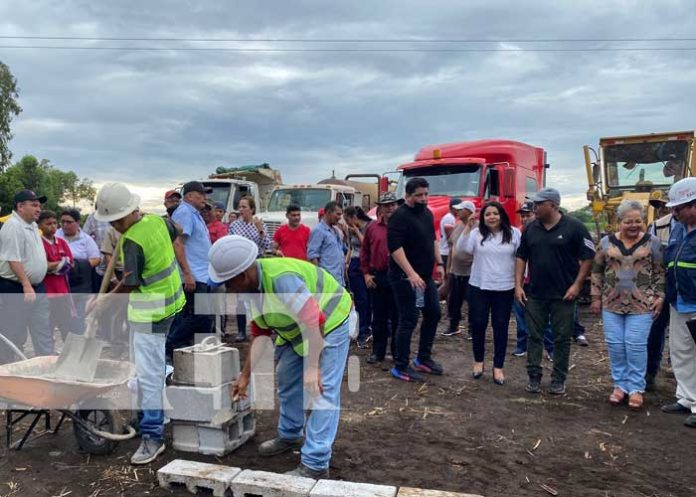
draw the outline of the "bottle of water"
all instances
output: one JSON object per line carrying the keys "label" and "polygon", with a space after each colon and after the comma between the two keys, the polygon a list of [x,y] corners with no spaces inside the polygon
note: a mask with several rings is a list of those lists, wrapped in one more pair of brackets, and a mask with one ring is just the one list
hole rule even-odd
{"label": "bottle of water", "polygon": [[418,289],[415,289],[415,302],[416,308],[422,309],[424,306],[424,290],[420,289],[416,288]]}

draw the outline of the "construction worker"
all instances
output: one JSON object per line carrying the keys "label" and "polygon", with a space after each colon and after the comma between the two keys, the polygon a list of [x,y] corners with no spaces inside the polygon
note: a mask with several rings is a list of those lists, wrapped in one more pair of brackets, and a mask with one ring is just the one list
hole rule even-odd
{"label": "construction worker", "polygon": [[[209,253],[209,277],[213,283],[225,283],[228,292],[254,294],[246,297],[250,301],[252,345],[239,378],[232,388],[233,399],[246,395],[252,369],[263,355],[268,339],[258,340],[263,335],[277,334],[275,354],[280,410],[278,436],[259,445],[259,453],[263,456],[272,456],[294,449],[301,449],[301,464],[290,474],[318,479],[328,477],[332,446],[337,432],[340,414],[340,390],[349,348],[349,317],[352,312],[351,296],[329,272],[308,262],[290,258],[258,258],[258,245],[251,240],[237,235],[231,235],[216,241]],[[305,419],[305,409],[311,409],[309,416]]]}
{"label": "construction worker", "polygon": [[124,271],[124,277],[111,293],[130,293],[127,314],[132,337],[134,360],[137,373],[142,413],[140,424],[141,444],[130,460],[131,464],[146,464],[156,459],[164,450],[164,420],[162,395],[165,387],[165,340],[175,316],[185,305],[184,291],[177,264],[186,264],[182,243],[177,230],[171,221],[155,215],[141,215],[139,211],[140,196],[131,193],[125,185],[118,183],[106,183],[98,193],[96,219],[110,223],[121,235],[120,242]]}

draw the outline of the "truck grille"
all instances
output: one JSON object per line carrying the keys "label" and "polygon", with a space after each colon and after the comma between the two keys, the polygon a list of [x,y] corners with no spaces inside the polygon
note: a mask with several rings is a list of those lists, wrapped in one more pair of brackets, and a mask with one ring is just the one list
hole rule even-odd
{"label": "truck grille", "polygon": [[283,223],[271,221],[265,221],[266,226],[269,234],[269,237],[272,239],[276,231],[281,225]]}

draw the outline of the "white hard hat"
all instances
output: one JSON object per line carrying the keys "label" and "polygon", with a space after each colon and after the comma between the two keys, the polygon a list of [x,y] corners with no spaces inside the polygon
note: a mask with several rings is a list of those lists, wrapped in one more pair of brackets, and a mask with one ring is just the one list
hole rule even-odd
{"label": "white hard hat", "polygon": [[112,222],[123,218],[139,208],[140,198],[137,194],[132,194],[124,184],[114,182],[105,184],[100,190],[96,198],[96,203],[97,209],[95,213],[95,219],[104,222]]}
{"label": "white hard hat", "polygon": [[237,276],[249,268],[255,261],[258,255],[258,247],[254,242],[244,237],[236,235],[229,235],[221,238],[216,241],[209,250],[208,255],[209,264],[208,269],[209,276],[212,281],[216,283],[221,283]]}
{"label": "white hard hat", "polygon": [[696,200],[696,177],[691,177],[689,178],[685,178],[673,184],[669,191],[668,196],[669,201],[666,205],[666,207],[674,207]]}

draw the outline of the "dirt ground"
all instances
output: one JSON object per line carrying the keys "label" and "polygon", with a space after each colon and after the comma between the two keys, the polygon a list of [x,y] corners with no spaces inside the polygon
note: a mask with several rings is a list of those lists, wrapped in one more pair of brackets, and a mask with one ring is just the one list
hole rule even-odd
{"label": "dirt ground", "polygon": [[[341,424],[332,459],[332,478],[475,493],[491,497],[552,495],[614,497],[624,496],[687,497],[696,495],[696,459],[693,455],[696,432],[681,425],[684,417],[660,413],[659,405],[673,399],[674,380],[660,375],[655,392],[647,395],[647,409],[637,413],[610,406],[606,400],[611,388],[607,356],[599,323],[583,308],[581,317],[588,330],[589,347],[573,347],[567,395],[561,397],[525,394],[525,358],[507,357],[505,386],[497,386],[491,380],[492,357],[489,343],[485,376],[478,381],[471,378],[471,344],[463,334],[453,337],[437,337],[435,354],[447,370],[443,377],[432,377],[425,385],[408,384],[394,380],[378,367],[364,364],[368,350],[351,349],[362,360],[360,392],[350,394],[345,387]],[[37,496],[84,497],[190,495],[183,487],[170,492],[157,487],[156,470],[175,457],[248,468],[281,472],[295,468],[299,458],[297,452],[265,460],[256,455],[257,444],[275,434],[276,413],[264,412],[258,416],[256,439],[224,459],[176,452],[170,448],[152,467],[135,469],[128,464],[128,457],[138,444],[136,439],[121,444],[111,456],[89,456],[78,451],[69,423],[56,435],[47,435],[34,440],[18,452],[0,448],[0,496]],[[514,323],[508,350],[513,346]]]}

